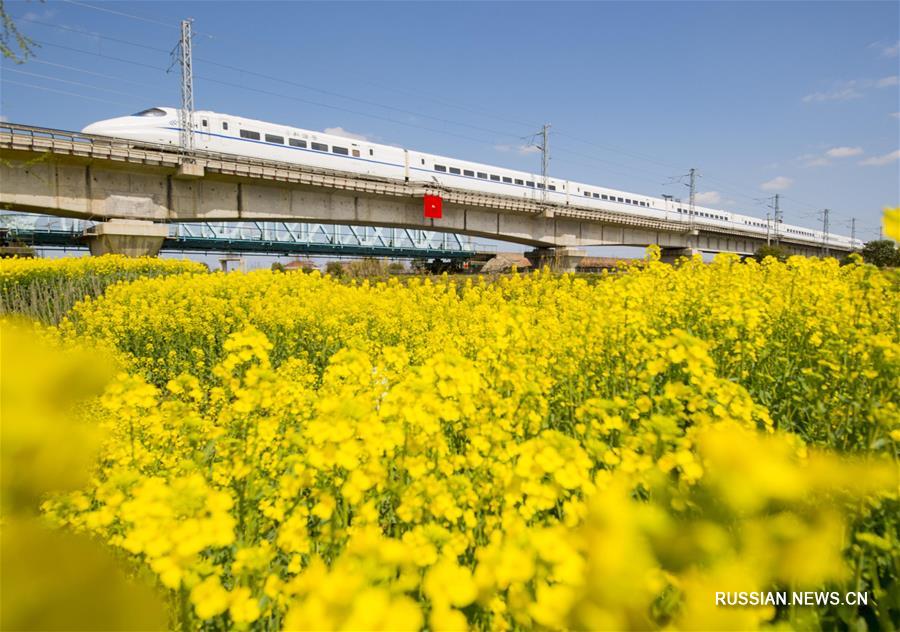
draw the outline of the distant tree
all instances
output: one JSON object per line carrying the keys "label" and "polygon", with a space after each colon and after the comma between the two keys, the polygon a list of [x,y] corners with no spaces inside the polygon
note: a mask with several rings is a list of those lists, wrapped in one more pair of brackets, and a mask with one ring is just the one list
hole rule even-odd
{"label": "distant tree", "polygon": [[779,261],[782,262],[786,261],[790,254],[785,248],[777,245],[763,245],[758,248],[754,257],[758,262],[762,262],[767,257],[773,257]]}
{"label": "distant tree", "polygon": [[346,270],[349,276],[359,278],[376,277],[385,276],[387,273],[387,266],[383,260],[372,257],[365,258],[356,260],[349,262]]}
{"label": "distant tree", "polygon": [[271,269],[274,273],[275,271],[279,272],[285,272],[285,265],[279,262],[276,262],[272,264]]}
{"label": "distant tree", "polygon": [[344,268],[343,264],[339,261],[329,261],[326,265],[325,270],[327,274],[336,278],[340,278],[344,276]]}
{"label": "distant tree", "polygon": [[865,244],[861,252],[863,258],[866,262],[879,267],[900,267],[900,251],[892,240],[874,240]]}
{"label": "distant tree", "polygon": [[402,274],[407,271],[404,262],[397,262],[392,262],[387,266],[387,270],[389,274]]}
{"label": "distant tree", "polygon": [[32,47],[36,46],[35,42],[20,32],[9,14],[7,13],[4,0],[0,0],[0,24],[2,24],[2,30],[0,30],[0,53],[5,58],[11,59],[16,63],[23,63],[33,52]]}

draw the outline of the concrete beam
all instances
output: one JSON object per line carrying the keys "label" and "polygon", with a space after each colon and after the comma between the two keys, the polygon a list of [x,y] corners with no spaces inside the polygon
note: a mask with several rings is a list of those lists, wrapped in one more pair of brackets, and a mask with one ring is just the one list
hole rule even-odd
{"label": "concrete beam", "polygon": [[581,260],[587,256],[587,252],[583,250],[562,247],[564,248],[540,248],[523,253],[535,269],[541,269],[546,266],[556,272],[574,272]]}
{"label": "concrete beam", "polygon": [[120,254],[131,257],[150,256],[156,256],[168,234],[167,226],[151,222],[135,220],[111,220],[87,229],[83,236],[87,239],[91,254],[97,256],[107,254]]}
{"label": "concrete beam", "polygon": [[662,248],[661,250],[660,261],[664,263],[673,264],[682,258],[690,258],[699,253],[700,251],[696,249],[687,247],[689,248]]}

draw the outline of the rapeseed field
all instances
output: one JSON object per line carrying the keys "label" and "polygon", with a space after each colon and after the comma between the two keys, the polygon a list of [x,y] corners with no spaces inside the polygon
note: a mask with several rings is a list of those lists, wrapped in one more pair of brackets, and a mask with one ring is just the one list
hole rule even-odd
{"label": "rapeseed field", "polygon": [[[115,284],[73,306],[56,326],[6,321],[2,349],[4,529],[31,524],[45,539],[74,533],[125,568],[132,599],[131,621],[162,603],[161,625],[180,630],[749,629],[768,627],[890,629],[900,620],[900,272],[832,260],[740,261],[732,255],[665,266],[651,248],[645,265],[590,279],[544,271],[493,279],[414,278],[347,282],[314,273],[201,273],[195,270]],[[838,596],[812,606],[766,603],[723,607],[716,596],[805,592]],[[4,629],[44,620],[39,598],[22,590],[16,605],[3,604]],[[28,263],[0,264],[5,285],[31,274]],[[58,402],[50,395],[63,384],[68,397]],[[865,594],[863,605],[845,596]]]}

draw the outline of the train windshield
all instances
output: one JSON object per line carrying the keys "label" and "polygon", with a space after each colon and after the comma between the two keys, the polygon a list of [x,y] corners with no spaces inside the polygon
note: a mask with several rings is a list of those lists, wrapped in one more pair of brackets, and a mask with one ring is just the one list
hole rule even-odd
{"label": "train windshield", "polygon": [[151,108],[139,112],[132,115],[133,116],[140,116],[144,117],[155,116],[165,116],[165,111],[159,108]]}

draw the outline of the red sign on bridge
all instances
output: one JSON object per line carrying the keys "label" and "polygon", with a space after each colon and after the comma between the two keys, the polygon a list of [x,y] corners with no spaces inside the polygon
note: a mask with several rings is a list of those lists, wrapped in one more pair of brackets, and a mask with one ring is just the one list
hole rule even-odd
{"label": "red sign on bridge", "polygon": [[425,195],[423,203],[424,215],[425,218],[440,219],[442,218],[442,199],[440,196],[430,195]]}

